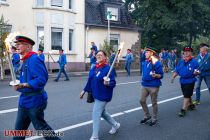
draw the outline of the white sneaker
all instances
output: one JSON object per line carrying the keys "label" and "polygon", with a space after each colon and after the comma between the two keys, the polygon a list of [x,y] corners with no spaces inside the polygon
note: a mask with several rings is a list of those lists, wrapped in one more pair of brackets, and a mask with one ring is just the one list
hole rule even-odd
{"label": "white sneaker", "polygon": [[117,123],[115,127],[114,128],[113,126],[109,132],[109,134],[115,134],[120,127],[120,123]]}
{"label": "white sneaker", "polygon": [[91,137],[90,140],[99,140],[99,138],[93,137]]}

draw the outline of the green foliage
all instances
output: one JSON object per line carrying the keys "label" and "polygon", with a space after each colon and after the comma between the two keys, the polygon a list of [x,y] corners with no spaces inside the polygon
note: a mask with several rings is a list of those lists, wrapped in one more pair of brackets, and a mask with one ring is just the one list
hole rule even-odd
{"label": "green foliage", "polygon": [[205,37],[209,37],[210,33],[210,1],[208,0],[150,0],[126,0],[127,8],[131,11],[131,15],[134,20],[139,26],[143,28],[142,39],[142,47],[149,45],[153,46],[159,49],[162,48],[180,48],[184,45],[194,45],[194,41],[198,39],[202,36]]}
{"label": "green foliage", "polygon": [[110,51],[112,48],[111,44],[110,46],[109,44],[105,39],[104,42],[101,46],[102,50],[104,50],[106,53],[108,58],[110,55]]}

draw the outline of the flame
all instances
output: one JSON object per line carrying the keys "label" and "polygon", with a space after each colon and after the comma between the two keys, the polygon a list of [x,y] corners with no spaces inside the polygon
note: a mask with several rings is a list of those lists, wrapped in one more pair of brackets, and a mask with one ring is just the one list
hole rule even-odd
{"label": "flame", "polygon": [[155,64],[158,60],[155,56],[151,56],[152,62],[152,64]]}
{"label": "flame", "polygon": [[123,48],[124,48],[124,42],[121,42],[118,49],[119,53],[118,56],[121,56]]}
{"label": "flame", "polygon": [[14,40],[16,36],[20,34],[19,32],[13,32],[15,33],[10,33],[7,37],[4,42],[5,42],[6,46],[6,49],[9,53],[9,51],[11,44]]}

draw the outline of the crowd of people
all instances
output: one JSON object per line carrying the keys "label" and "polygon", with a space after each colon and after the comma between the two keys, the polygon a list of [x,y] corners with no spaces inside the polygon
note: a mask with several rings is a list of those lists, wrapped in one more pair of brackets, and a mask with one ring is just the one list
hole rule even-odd
{"label": "crowd of people", "polygon": [[[175,77],[179,76],[181,88],[183,95],[183,105],[178,115],[181,117],[185,117],[188,110],[195,110],[196,105],[200,104],[200,89],[202,80],[204,80],[210,93],[210,56],[208,52],[209,46],[203,43],[200,46],[200,52],[197,57],[193,57],[193,49],[190,47],[184,47],[183,51],[183,55],[178,63],[178,59],[176,49],[171,50],[170,54],[167,50],[162,49],[160,54],[158,55],[156,48],[152,47],[148,47],[140,52],[140,64],[142,74],[141,85],[142,85],[140,99],[140,104],[142,107],[144,114],[143,119],[139,121],[142,124],[147,124],[150,126],[156,125],[158,121],[158,106],[157,101],[159,89],[162,84],[161,80],[166,72],[170,69],[173,73],[171,79],[172,84],[174,81]],[[16,73],[17,69],[16,66],[21,68],[19,77],[20,83],[13,88],[21,93],[19,100],[19,104],[15,126],[15,130],[27,130],[31,122],[36,130],[47,130],[48,133],[55,134],[54,130],[50,127],[44,119],[44,110],[46,109],[48,96],[44,88],[48,80],[48,73],[44,62],[43,51],[42,48],[38,54],[32,51],[35,42],[30,38],[23,36],[16,36],[16,46],[12,47],[13,57],[13,63]],[[89,55],[91,66],[89,73],[88,80],[83,90],[80,95],[81,100],[86,92],[90,93],[94,100],[92,115],[93,125],[91,140],[99,140],[100,119],[101,117],[111,125],[110,134],[115,134],[120,127],[120,123],[111,117],[109,113],[106,110],[106,106],[112,99],[114,89],[116,85],[115,77],[117,76],[115,69],[112,70],[109,77],[106,75],[109,73],[110,67],[113,63],[116,53],[112,50],[110,50],[110,57],[108,61],[106,52],[97,48],[94,42],[92,43],[91,51]],[[58,61],[60,68],[58,75],[55,81],[58,81],[62,72],[63,72],[66,77],[66,81],[69,80],[68,76],[65,71],[65,67],[67,63],[65,54],[61,48],[59,51],[60,56]],[[133,55],[130,49],[127,49],[127,54],[122,58],[125,58],[125,69],[127,73],[130,77],[130,67],[133,59]],[[149,112],[147,101],[148,96],[151,96],[152,109],[152,113]],[[44,135],[45,139],[53,140],[54,139],[61,139],[58,137],[49,137],[48,134]],[[196,84],[196,98],[194,102],[192,99],[193,91]],[[22,65],[20,66],[19,63],[20,60],[19,53],[22,57]],[[14,139],[25,139],[25,137],[14,137]],[[16,50],[18,50],[18,55]]]}

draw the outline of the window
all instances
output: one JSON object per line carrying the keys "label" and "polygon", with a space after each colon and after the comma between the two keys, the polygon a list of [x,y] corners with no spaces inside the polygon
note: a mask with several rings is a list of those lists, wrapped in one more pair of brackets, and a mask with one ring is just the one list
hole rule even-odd
{"label": "window", "polygon": [[118,48],[120,40],[120,35],[118,34],[111,34],[110,37],[110,44],[115,51],[119,49]]}
{"label": "window", "polygon": [[62,48],[62,35],[63,29],[56,28],[52,28],[51,35],[51,45],[52,45],[51,49],[54,50],[60,50],[58,49]]}
{"label": "window", "polygon": [[69,9],[72,9],[72,0],[69,0]]}
{"label": "window", "polygon": [[0,0],[0,2],[6,2],[8,0]]}
{"label": "window", "polygon": [[43,6],[44,6],[44,0],[36,0],[36,6],[40,7]]}
{"label": "window", "polygon": [[63,7],[63,0],[51,0],[51,6],[62,7]]}
{"label": "window", "polygon": [[73,39],[73,30],[69,30],[69,51],[72,51],[72,47],[73,43],[72,45]]}
{"label": "window", "polygon": [[118,14],[119,16],[118,11],[119,13],[118,8],[111,7],[107,7],[107,13],[110,13],[112,15],[109,17],[107,15],[107,20],[109,18],[109,19],[114,21],[118,21],[119,19],[117,18],[119,18]]}
{"label": "window", "polygon": [[37,39],[38,43],[38,48],[44,48],[44,27],[37,27],[37,37],[38,41]]}

